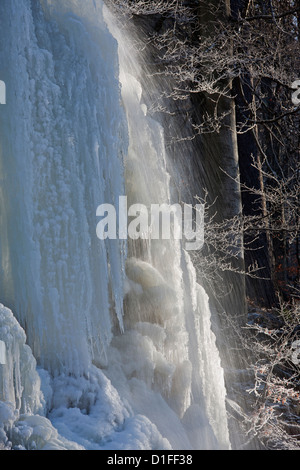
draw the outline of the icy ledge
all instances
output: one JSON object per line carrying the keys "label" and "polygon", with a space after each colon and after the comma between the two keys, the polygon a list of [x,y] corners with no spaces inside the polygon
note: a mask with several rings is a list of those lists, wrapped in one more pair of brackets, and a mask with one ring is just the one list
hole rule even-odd
{"label": "icy ledge", "polygon": [[41,388],[41,380],[36,368],[36,362],[29,347],[26,343],[26,337],[25,333],[9,309],[0,304],[0,339],[5,345],[5,363],[0,365],[0,450],[7,450],[13,449],[17,450],[50,449],[74,449],[78,447],[67,442],[59,436],[56,430],[44,415],[45,409],[45,402]]}
{"label": "icy ledge", "polygon": [[38,368],[30,347],[26,343],[26,335],[10,310],[0,303],[0,344],[5,344],[5,353],[2,352],[0,364],[0,450],[70,450],[109,449],[124,450],[132,448],[140,449],[149,448],[170,449],[170,443],[161,436],[155,425],[142,415],[133,416],[130,408],[125,406],[116,390],[102,372],[92,364],[84,377],[77,377],[67,374],[63,374],[51,379],[48,372]]}

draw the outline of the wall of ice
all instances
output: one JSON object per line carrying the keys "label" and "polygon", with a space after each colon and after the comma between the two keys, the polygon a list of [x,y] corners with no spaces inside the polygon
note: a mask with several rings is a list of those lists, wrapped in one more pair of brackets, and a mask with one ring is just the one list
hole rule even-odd
{"label": "wall of ice", "polygon": [[0,74],[7,87],[7,104],[0,107],[0,300],[4,306],[0,306],[0,340],[5,346],[5,357],[0,365],[0,440],[2,448],[47,449],[156,449],[229,448],[223,373],[211,326],[209,300],[202,287],[197,284],[194,268],[180,241],[153,241],[99,240],[96,235],[96,209],[99,204],[110,203],[118,209],[119,195],[127,194],[129,204],[136,202],[143,204],[172,202],[163,128],[149,117],[143,98],[142,76],[130,43],[118,29],[101,1],[49,0],[2,0],[0,7]]}

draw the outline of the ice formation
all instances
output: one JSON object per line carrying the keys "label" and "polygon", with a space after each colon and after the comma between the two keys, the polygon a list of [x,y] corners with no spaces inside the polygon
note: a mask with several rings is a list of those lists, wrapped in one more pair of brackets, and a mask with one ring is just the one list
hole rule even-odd
{"label": "ice formation", "polygon": [[96,235],[96,207],[104,203],[117,204],[120,195],[126,194],[130,201],[144,204],[170,202],[170,184],[162,127],[148,116],[146,106],[142,99],[143,88],[134,54],[101,0],[80,2],[75,0],[2,0],[0,5],[1,63],[0,71],[7,88],[7,103],[0,107],[0,302],[0,446],[4,449],[225,449],[230,448],[226,416],[224,379],[211,322],[208,296],[197,283],[194,268],[180,241],[149,240],[141,246],[139,241],[111,240],[100,241]]}

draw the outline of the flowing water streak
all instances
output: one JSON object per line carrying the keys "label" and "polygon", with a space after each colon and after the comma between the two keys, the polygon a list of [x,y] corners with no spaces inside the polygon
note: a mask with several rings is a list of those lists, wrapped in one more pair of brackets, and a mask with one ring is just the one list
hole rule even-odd
{"label": "flowing water streak", "polygon": [[[140,318],[164,327],[165,341],[160,351],[167,362],[164,369],[160,368],[160,383],[165,384],[160,391],[185,424],[185,428],[190,440],[196,448],[230,448],[226,416],[224,379],[214,335],[211,329],[211,317],[208,298],[202,287],[197,284],[194,268],[180,241],[172,240],[162,241],[149,240],[140,255],[151,267],[135,259],[127,261],[127,275],[133,281],[143,283],[140,279],[141,273],[149,282],[148,270],[150,271],[152,285],[145,287],[139,303],[134,290],[134,301],[129,303],[130,307],[128,313],[131,317],[130,327]],[[118,40],[120,71],[120,81],[122,85],[122,95],[127,115],[129,130],[129,149],[125,164],[126,187],[130,203],[140,202],[149,207],[151,203],[168,203],[181,202],[171,197],[171,181],[167,168],[169,163],[165,149],[163,128],[147,114],[147,105],[143,99],[143,72],[133,44],[122,29],[116,27],[114,20],[105,9],[105,17],[112,33]],[[168,391],[168,367],[172,367],[171,384]],[[153,268],[160,274],[153,281]],[[138,322],[132,327],[137,330]],[[131,250],[135,255],[135,246]]]}
{"label": "flowing water streak", "polygon": [[[6,307],[0,308],[0,341],[5,342],[7,363],[0,365],[0,437],[3,446],[10,446],[5,437],[9,428],[13,446],[27,448],[152,449],[226,448],[230,447],[226,420],[224,380],[214,336],[211,330],[208,297],[196,282],[194,268],[179,241],[149,241],[142,246],[137,242],[126,244],[118,240],[99,242],[96,237],[96,207],[102,203],[117,204],[119,195],[127,193],[130,202],[149,203],[170,202],[170,183],[162,127],[148,116],[146,106],[142,101],[142,78],[129,41],[121,37],[107,10],[105,16],[115,41],[102,18],[102,1],[41,0],[40,4],[26,0],[3,0],[0,6],[1,37],[6,48],[0,50],[1,64],[6,64],[4,80],[7,85],[7,105],[0,110],[0,169],[1,301],[13,310],[19,322]],[[118,75],[119,62],[123,107],[120,102]]]}

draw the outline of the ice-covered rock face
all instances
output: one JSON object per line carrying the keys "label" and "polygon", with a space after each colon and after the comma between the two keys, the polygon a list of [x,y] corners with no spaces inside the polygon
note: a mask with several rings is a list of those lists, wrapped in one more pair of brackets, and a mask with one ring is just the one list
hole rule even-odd
{"label": "ice-covered rock face", "polygon": [[0,304],[0,339],[5,345],[6,350],[5,359],[0,366],[0,449],[5,450],[15,449],[20,450],[26,449],[30,450],[41,449],[48,450],[53,449],[78,449],[77,443],[67,443],[66,439],[60,438],[57,431],[49,420],[44,416],[46,405],[44,396],[41,390],[41,380],[36,367],[36,361],[29,347],[26,343],[26,336],[24,331],[20,326],[10,310]]}
{"label": "ice-covered rock face", "polygon": [[[101,7],[97,11],[99,28],[90,32],[87,17],[79,18],[71,11],[60,11],[60,2],[52,2],[54,19],[47,9],[43,10],[39,5],[25,0],[22,4],[14,1],[1,3],[1,30],[6,46],[1,55],[5,67],[8,90],[8,103],[1,111],[1,172],[4,176],[1,187],[1,259],[5,274],[0,281],[3,302],[14,310],[23,326],[30,325],[26,330],[29,343],[39,363],[55,372],[64,367],[73,372],[83,372],[90,362],[91,348],[95,348],[95,354],[102,355],[111,339],[111,305],[121,325],[124,269],[124,244],[108,240],[105,244],[100,244],[95,236],[96,208],[99,203],[113,203],[124,190],[123,166],[122,157],[127,147],[127,126],[120,102],[117,61],[117,45],[102,19]],[[91,2],[85,2],[88,13]]]}
{"label": "ice-covered rock face", "polygon": [[7,104],[0,107],[0,300],[6,307],[0,307],[0,440],[2,448],[43,449],[157,449],[226,448],[230,447],[226,421],[224,381],[215,339],[210,326],[210,313],[206,294],[196,283],[194,268],[180,241],[147,240],[142,250],[138,241],[110,240],[100,241],[96,235],[96,210],[100,203],[117,204],[120,195],[127,194],[129,201],[143,204],[175,202],[170,200],[170,182],[162,127],[147,115],[147,107],[143,100],[143,78],[129,42],[116,26],[101,0],[42,0],[38,2],[11,0],[2,0],[0,4],[0,42],[6,46],[0,49],[0,73],[7,86]]}

